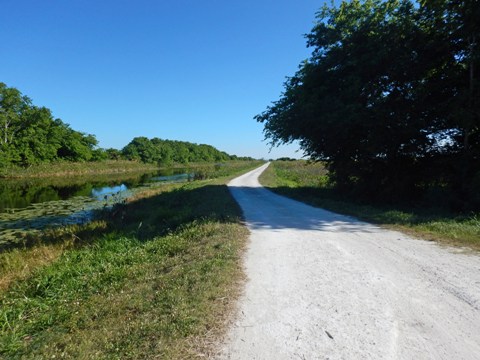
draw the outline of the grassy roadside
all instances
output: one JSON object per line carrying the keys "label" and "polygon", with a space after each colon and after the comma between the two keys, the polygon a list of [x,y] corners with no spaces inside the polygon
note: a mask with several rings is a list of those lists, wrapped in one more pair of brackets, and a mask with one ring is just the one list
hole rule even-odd
{"label": "grassy roadside", "polygon": [[0,358],[120,358],[124,359],[163,358],[193,358],[211,355],[215,341],[221,335],[231,307],[238,294],[238,283],[242,277],[240,258],[248,233],[241,223],[241,212],[229,193],[225,184],[228,179],[259,164],[245,164],[244,168],[236,167],[228,177],[147,189],[126,204],[120,205],[97,221],[86,225],[53,230],[44,234],[44,241],[37,246],[25,249],[17,249],[0,254],[0,278],[12,277],[0,289]]}
{"label": "grassy roadside", "polygon": [[269,189],[278,193],[301,201],[316,206],[340,213],[354,216],[358,218],[410,234],[424,239],[436,241],[442,244],[458,246],[465,246],[475,250],[480,250],[480,214],[454,214],[441,209],[429,208],[414,208],[396,207],[392,205],[385,206],[354,202],[341,197],[329,188],[326,175],[326,171],[321,164],[309,164],[304,161],[285,162],[281,161],[272,163],[260,177],[260,182]]}

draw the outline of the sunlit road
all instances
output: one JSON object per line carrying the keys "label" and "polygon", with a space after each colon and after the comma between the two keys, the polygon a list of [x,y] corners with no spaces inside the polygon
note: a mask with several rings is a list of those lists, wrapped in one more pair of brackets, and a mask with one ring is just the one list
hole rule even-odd
{"label": "sunlit road", "polygon": [[228,186],[243,210],[246,221],[251,231],[251,241],[244,260],[248,280],[239,305],[237,317],[221,350],[220,359],[476,359],[480,359],[480,257],[464,254],[458,250],[442,248],[431,242],[412,239],[402,234],[309,206],[274,194],[259,186],[258,177],[266,165],[233,180]]}

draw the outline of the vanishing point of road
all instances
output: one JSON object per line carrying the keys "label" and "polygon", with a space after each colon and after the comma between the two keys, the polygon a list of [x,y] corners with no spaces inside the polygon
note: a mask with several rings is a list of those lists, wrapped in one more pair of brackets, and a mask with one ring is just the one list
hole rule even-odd
{"label": "vanishing point of road", "polygon": [[238,313],[221,350],[220,359],[306,359],[480,359],[480,257],[454,248],[444,248],[432,242],[413,239],[401,233],[389,230],[279,196],[261,187],[258,177],[268,164],[231,181],[229,185],[233,195],[242,208],[251,236],[244,263],[248,279],[238,306]]}

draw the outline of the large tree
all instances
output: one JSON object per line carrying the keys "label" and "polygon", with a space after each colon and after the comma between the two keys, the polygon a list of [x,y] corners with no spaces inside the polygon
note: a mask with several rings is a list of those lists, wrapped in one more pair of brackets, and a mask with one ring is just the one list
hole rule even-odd
{"label": "large tree", "polygon": [[94,136],[76,131],[59,119],[54,119],[51,112],[48,108],[34,106],[29,98],[22,95],[20,91],[14,88],[7,87],[4,83],[0,83],[0,167],[12,165],[28,166],[34,164],[58,160],[79,161],[86,161],[91,160],[98,142]]}
{"label": "large tree", "polygon": [[298,140],[305,153],[313,159],[325,161],[337,186],[370,196],[374,195],[385,196],[414,194],[439,179],[448,185],[456,175],[452,165],[461,156],[468,152],[468,162],[463,162],[464,176],[472,178],[478,170],[478,77],[474,71],[478,63],[478,23],[473,20],[478,12],[478,2],[468,1],[458,5],[452,1],[425,1],[419,5],[407,0],[369,0],[344,2],[337,7],[324,7],[317,15],[317,24],[307,36],[308,46],[313,48],[312,55],[286,83],[283,96],[255,119],[264,123],[265,136],[275,145]]}

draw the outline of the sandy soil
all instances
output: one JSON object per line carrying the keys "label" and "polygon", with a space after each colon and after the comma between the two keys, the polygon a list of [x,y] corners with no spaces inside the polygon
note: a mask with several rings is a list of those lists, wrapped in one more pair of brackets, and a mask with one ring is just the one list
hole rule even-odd
{"label": "sandy soil", "polygon": [[266,165],[231,181],[229,185],[232,193],[242,208],[251,233],[251,240],[245,259],[245,267],[248,278],[244,294],[240,300],[237,317],[222,348],[220,359],[480,359],[480,256],[462,253],[457,249],[440,247],[434,243],[413,239],[399,232],[389,231],[358,220],[319,209],[276,195],[261,187],[257,176],[265,169]]}

